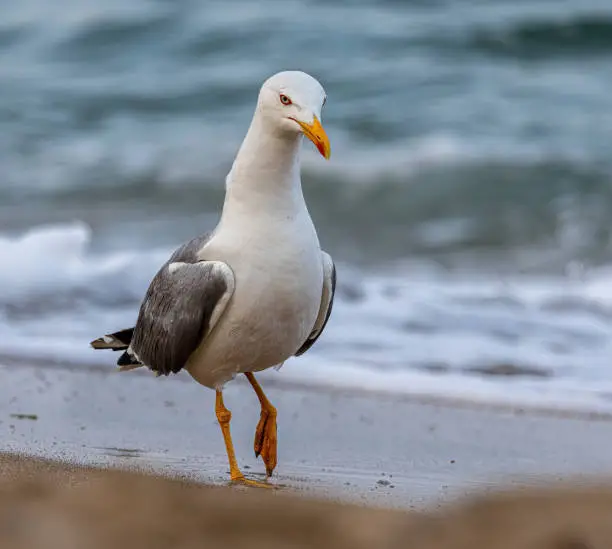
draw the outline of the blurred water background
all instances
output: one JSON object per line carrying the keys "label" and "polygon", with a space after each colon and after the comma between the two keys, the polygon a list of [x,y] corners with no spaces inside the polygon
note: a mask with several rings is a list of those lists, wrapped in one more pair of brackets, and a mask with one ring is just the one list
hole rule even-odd
{"label": "blurred water background", "polygon": [[90,351],[88,341],[106,331],[132,325],[146,285],[168,253],[182,241],[215,226],[222,203],[225,177],[250,121],[259,86],[272,73],[286,69],[303,69],[321,80],[329,96],[322,119],[333,144],[329,163],[306,145],[303,174],[304,190],[323,245],[338,263],[339,283],[335,312],[324,336],[304,358],[287,362],[277,379],[355,388],[612,409],[612,247],[610,215],[612,204],[612,3],[602,0],[404,0],[204,2],[189,0],[57,0],[0,1],[0,356],[13,360],[113,366],[116,356]]}

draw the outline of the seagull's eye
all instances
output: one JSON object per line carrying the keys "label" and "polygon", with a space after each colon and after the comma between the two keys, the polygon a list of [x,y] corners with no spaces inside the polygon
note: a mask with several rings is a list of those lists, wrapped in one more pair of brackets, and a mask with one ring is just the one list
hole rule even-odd
{"label": "seagull's eye", "polygon": [[283,105],[291,105],[292,103],[291,99],[287,96],[283,94],[280,94],[280,100]]}

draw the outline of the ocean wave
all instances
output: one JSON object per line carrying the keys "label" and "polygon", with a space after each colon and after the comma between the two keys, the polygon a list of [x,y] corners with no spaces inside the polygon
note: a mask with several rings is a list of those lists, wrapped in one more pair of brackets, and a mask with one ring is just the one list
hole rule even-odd
{"label": "ocean wave", "polygon": [[[579,279],[517,275],[454,274],[433,266],[414,263],[368,272],[338,261],[339,282],[334,314],[324,335],[303,362],[291,361],[283,369],[287,380],[310,384],[410,394],[420,393],[503,400],[505,383],[513,383],[512,398],[519,401],[540,395],[555,401],[588,400],[595,406],[612,388],[606,379],[612,338],[612,267],[587,272]],[[0,236],[0,260],[4,267],[0,274],[0,357],[95,366],[105,364],[111,370],[116,356],[91,351],[87,342],[105,332],[134,324],[140,301],[153,274],[169,254],[172,248],[97,252],[91,251],[92,229],[80,222],[71,224],[35,227],[18,236]]]}
{"label": "ocean wave", "polygon": [[[486,157],[456,145],[452,140],[435,140],[407,150],[405,155],[394,154],[365,162],[338,161],[332,166],[321,166],[320,159],[306,159],[303,171],[304,193],[325,244],[342,259],[361,262],[395,261],[414,256],[425,257],[448,264],[499,264],[508,269],[550,269],[560,272],[573,262],[595,267],[612,261],[612,233],[608,213],[612,208],[612,174],[604,167],[560,158]],[[218,217],[225,189],[223,171],[215,174],[203,169],[199,180],[192,175],[176,174],[169,179],[164,172],[140,174],[128,170],[105,179],[98,170],[99,183],[42,191],[30,196],[28,212],[15,213],[24,196],[9,190],[0,191],[3,204],[0,209],[6,227],[23,225],[24,216],[52,221],[54,211],[82,219],[109,234],[119,225],[126,227],[125,232],[144,243],[148,235],[139,232],[139,222],[168,240],[189,237],[188,231],[209,230]]]}
{"label": "ocean wave", "polygon": [[10,311],[31,311],[36,314],[45,309],[52,309],[64,301],[72,305],[80,299],[114,304],[125,302],[132,303],[141,294],[143,286],[161,264],[161,259],[167,257],[167,252],[157,252],[141,253],[137,251],[119,252],[104,256],[91,254],[89,250],[92,232],[89,226],[81,222],[69,224],[34,227],[19,236],[0,236],[0,264],[4,265],[0,273],[0,306]]}
{"label": "ocean wave", "polygon": [[[82,221],[67,224],[35,226],[17,235],[0,235],[0,263],[4,266],[0,273],[0,307],[33,301],[53,303],[52,297],[71,294],[97,303],[106,302],[111,308],[120,303],[131,306],[140,300],[151,278],[180,242],[164,247],[140,247],[118,250],[92,250],[93,229]],[[535,274],[497,273],[486,287],[480,288],[481,281],[491,276],[489,272],[449,271],[432,262],[420,260],[416,255],[410,260],[378,265],[376,269],[358,267],[337,259],[344,273],[338,288],[340,300],[357,304],[377,295],[385,304],[397,294],[417,288],[431,297],[443,288],[447,277],[452,277],[453,302],[461,306],[475,306],[480,308],[493,304],[515,309],[535,305],[549,311],[587,314],[612,322],[612,268],[609,264],[598,268],[569,270],[563,276]],[[516,276],[519,281],[515,302],[499,295],[505,279],[513,280]]]}
{"label": "ocean wave", "polygon": [[473,29],[467,43],[468,47],[488,54],[514,57],[528,60],[555,57],[606,55],[612,54],[612,18],[609,13],[594,13],[590,14],[577,14],[572,17],[559,17],[544,19],[525,19],[505,27]]}

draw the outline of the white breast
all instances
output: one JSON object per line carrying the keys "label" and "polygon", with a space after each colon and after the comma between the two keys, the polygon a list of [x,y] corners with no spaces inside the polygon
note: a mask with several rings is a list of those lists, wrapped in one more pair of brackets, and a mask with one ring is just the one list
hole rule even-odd
{"label": "white breast", "polygon": [[221,228],[205,249],[206,259],[218,259],[226,262],[234,271],[236,287],[228,308],[211,335],[191,358],[187,368],[195,379],[204,385],[215,387],[229,380],[238,373],[258,371],[278,365],[294,354],[306,339],[313,328],[320,307],[323,283],[323,263],[317,235],[306,209],[288,219],[286,215],[267,219],[266,223],[245,221],[239,226]]}

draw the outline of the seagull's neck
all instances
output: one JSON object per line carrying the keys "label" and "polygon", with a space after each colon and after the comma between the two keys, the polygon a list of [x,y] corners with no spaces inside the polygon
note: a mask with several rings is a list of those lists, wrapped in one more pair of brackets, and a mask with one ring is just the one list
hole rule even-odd
{"label": "seagull's neck", "polygon": [[227,187],[221,222],[230,222],[233,218],[247,215],[256,216],[262,215],[267,216],[277,213],[288,215],[305,207],[300,178],[300,153],[302,141],[302,134],[289,135],[271,127],[257,111],[226,180]]}

